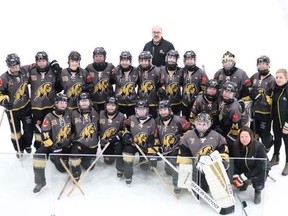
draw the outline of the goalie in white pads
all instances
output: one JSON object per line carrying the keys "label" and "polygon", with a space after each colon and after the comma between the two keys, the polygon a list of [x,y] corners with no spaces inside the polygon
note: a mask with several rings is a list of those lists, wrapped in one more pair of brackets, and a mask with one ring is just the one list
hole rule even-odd
{"label": "goalie in white pads", "polygon": [[[211,125],[211,119],[208,113],[199,113],[195,120],[195,129],[187,132],[181,139],[179,153],[177,158],[177,162],[181,169],[181,164],[192,164],[191,170],[193,166],[192,176],[192,180],[198,184],[207,194],[209,190],[215,202],[225,210],[218,213],[222,214],[227,214],[234,211],[235,202],[230,182],[225,169],[228,165],[229,159],[229,154],[227,144],[225,138],[217,132],[210,129]],[[173,181],[174,187],[181,186],[178,182],[178,176],[174,176]],[[179,183],[181,177],[179,174]],[[194,156],[196,159],[191,160]],[[180,175],[183,172],[179,172]]]}

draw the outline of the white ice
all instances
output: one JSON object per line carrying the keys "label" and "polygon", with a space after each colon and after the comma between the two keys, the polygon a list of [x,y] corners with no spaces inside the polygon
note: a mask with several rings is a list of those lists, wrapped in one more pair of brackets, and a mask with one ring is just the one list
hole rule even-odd
{"label": "white ice", "polygon": [[[99,1],[83,0],[57,1],[15,0],[2,2],[0,10],[1,29],[0,50],[0,73],[7,71],[5,60],[7,53],[15,52],[20,56],[22,65],[33,63],[36,52],[44,50],[48,53],[50,60],[57,59],[62,67],[66,67],[68,53],[72,50],[78,50],[82,55],[81,63],[83,67],[92,62],[92,53],[95,47],[103,46],[108,53],[107,60],[117,66],[121,50],[128,50],[133,54],[133,64],[137,66],[137,57],[143,48],[144,44],[151,39],[151,28],[155,25],[162,25],[164,38],[172,42],[180,54],[179,66],[183,66],[183,55],[186,50],[194,50],[197,55],[197,62],[199,66],[204,65],[210,79],[221,66],[221,55],[228,50],[235,54],[237,59],[237,66],[245,70],[250,75],[256,72],[256,59],[261,55],[266,55],[270,57],[272,75],[279,68],[288,68],[287,58],[288,42],[288,2],[283,0],[256,0],[252,1],[244,0],[240,1],[232,0],[204,0],[156,1],[148,0],[144,1],[114,0]],[[153,173],[145,173],[136,166],[132,186],[128,189],[124,181],[117,181],[115,168],[107,165],[100,161],[96,166],[94,170],[89,173],[81,185],[85,193],[85,197],[76,189],[71,196],[67,198],[67,193],[72,187],[71,181],[59,202],[57,198],[67,178],[67,174],[59,174],[54,167],[49,164],[47,168],[47,189],[36,196],[31,192],[34,186],[32,163],[32,155],[25,155],[22,164],[17,160],[10,139],[10,133],[6,115],[0,127],[1,144],[0,149],[0,215],[48,216],[52,215],[61,216],[95,215],[99,214],[118,215],[162,215],[173,216],[182,214],[205,215],[217,215],[207,204],[202,201],[198,204],[189,193],[184,191],[178,200],[169,192],[161,180]],[[258,205],[253,204],[253,191],[251,187],[248,191],[239,193],[239,196],[248,203],[246,210],[249,215],[281,215],[286,215],[286,197],[288,193],[287,177],[281,175],[285,160],[284,146],[281,147],[280,164],[272,168],[270,175],[276,179],[276,183],[268,179],[262,197],[262,204]],[[238,198],[234,215],[242,215]],[[170,184],[172,180],[164,174],[163,168],[160,163],[159,169]],[[274,152],[272,148],[268,157]]]}

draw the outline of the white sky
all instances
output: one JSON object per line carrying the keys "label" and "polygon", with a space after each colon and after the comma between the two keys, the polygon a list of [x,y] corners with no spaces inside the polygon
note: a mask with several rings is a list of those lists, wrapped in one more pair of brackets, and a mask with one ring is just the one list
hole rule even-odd
{"label": "white sky", "polygon": [[240,1],[232,0],[178,0],[157,1],[153,0],[139,1],[123,0],[119,1],[113,0],[98,1],[86,0],[55,1],[19,0],[9,1],[1,1],[0,16],[1,28],[0,53],[0,71],[6,71],[5,57],[9,53],[16,52],[20,56],[22,64],[28,64],[34,62],[34,57],[37,51],[47,51],[50,60],[57,59],[63,68],[67,66],[67,56],[71,50],[78,50],[82,55],[82,67],[92,62],[92,53],[95,47],[103,46],[108,53],[107,60],[117,66],[120,52],[127,49],[132,53],[134,60],[134,65],[138,64],[137,59],[146,42],[151,40],[151,29],[155,24],[163,27],[163,37],[172,42],[179,52],[181,57],[178,63],[182,66],[184,52],[191,49],[195,51],[198,57],[198,66],[204,65],[210,78],[221,66],[221,56],[228,50],[236,55],[237,65],[251,75],[256,71],[255,62],[260,55],[268,55],[271,59],[271,68],[274,72],[279,68],[288,66],[286,51],[288,50],[288,22],[287,3],[283,0],[244,0]]}

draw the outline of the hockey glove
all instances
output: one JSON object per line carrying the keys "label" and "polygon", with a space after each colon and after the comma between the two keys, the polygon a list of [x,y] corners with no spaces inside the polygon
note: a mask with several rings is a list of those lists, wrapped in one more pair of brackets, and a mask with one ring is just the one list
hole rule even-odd
{"label": "hockey glove", "polygon": [[53,60],[50,64],[50,66],[53,72],[56,74],[60,73],[62,69],[59,64],[56,60]]}
{"label": "hockey glove", "polygon": [[288,134],[288,124],[286,121],[282,130],[283,134]]}
{"label": "hockey glove", "polygon": [[6,110],[11,110],[13,106],[13,103],[9,101],[6,99],[2,101],[2,105],[4,106]]}
{"label": "hockey glove", "polygon": [[117,134],[114,135],[108,138],[108,142],[111,142],[109,143],[113,145],[118,144],[116,143],[120,141],[120,136]]}
{"label": "hockey glove", "polygon": [[55,153],[59,153],[62,152],[62,148],[57,144],[53,144],[55,145],[52,145],[50,149],[51,151],[51,152]]}
{"label": "hockey glove", "polygon": [[127,132],[129,133],[124,133],[122,137],[122,144],[125,145],[131,145],[132,143],[132,138],[133,138],[131,133]]}
{"label": "hockey glove", "polygon": [[245,104],[243,100],[240,100],[238,101],[241,107],[241,112],[242,114],[245,110]]}
{"label": "hockey glove", "polygon": [[157,158],[156,157],[153,157],[149,158],[149,160],[148,165],[150,170],[152,170],[152,169],[157,167]]}
{"label": "hockey glove", "polygon": [[233,176],[233,186],[237,188],[242,187],[244,183],[247,179],[247,178],[243,172],[241,175],[236,174],[234,175]]}
{"label": "hockey glove", "polygon": [[162,100],[167,99],[167,96],[165,88],[160,87],[157,92],[157,94],[161,101]]}

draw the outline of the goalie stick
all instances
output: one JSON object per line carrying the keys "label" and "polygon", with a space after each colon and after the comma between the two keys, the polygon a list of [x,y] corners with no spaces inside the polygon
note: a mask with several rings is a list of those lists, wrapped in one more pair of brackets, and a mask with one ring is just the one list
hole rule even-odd
{"label": "goalie stick", "polygon": [[[222,215],[228,214],[233,212],[235,207],[234,205],[230,207],[226,208],[221,207],[214,199],[210,196],[199,186],[193,181],[192,182],[191,187],[193,191],[194,191],[207,203],[218,213]],[[157,153],[157,155],[163,159],[170,167],[178,173],[178,171],[176,167],[159,152],[154,149]]]}
{"label": "goalie stick", "polygon": [[[110,144],[110,142],[108,142],[104,147],[97,158],[95,159],[87,169],[83,175],[82,174],[78,182],[82,182],[83,180],[91,169],[93,168],[96,163],[101,157],[106,149],[107,149]],[[74,187],[69,191],[68,196],[70,196],[73,192],[77,186],[78,185],[74,185]]]}

